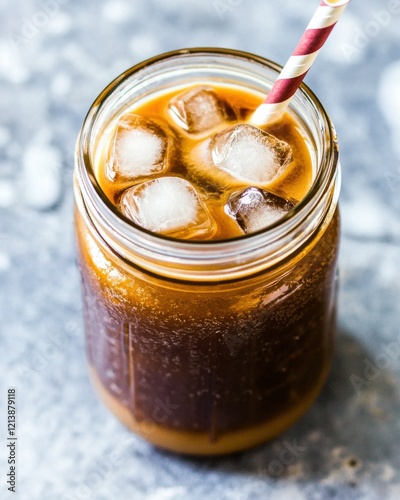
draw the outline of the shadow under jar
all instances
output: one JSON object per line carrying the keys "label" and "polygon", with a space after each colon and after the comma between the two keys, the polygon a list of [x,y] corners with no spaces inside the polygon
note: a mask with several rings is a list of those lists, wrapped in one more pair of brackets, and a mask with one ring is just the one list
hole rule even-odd
{"label": "shadow under jar", "polygon": [[105,195],[98,182],[95,164],[103,133],[112,120],[135,103],[161,89],[195,81],[227,81],[243,88],[264,93],[271,87],[281,69],[275,63],[250,54],[222,49],[190,49],[166,54],[145,62],[125,72],[103,91],[92,106],[84,123],[77,143],[75,175],[75,220],[80,270],[82,277],[87,350],[93,384],[106,404],[129,428],[155,445],[177,452],[198,455],[222,454],[242,450],[272,438],[293,424],[309,407],[318,394],[328,373],[332,356],[336,309],[336,269],[339,235],[337,203],[340,183],[337,141],[332,123],[318,100],[304,84],[291,102],[289,114],[297,121],[309,149],[314,172],[314,181],[310,190],[289,214],[263,231],[230,240],[196,242],[173,239],[144,230],[122,216]]}

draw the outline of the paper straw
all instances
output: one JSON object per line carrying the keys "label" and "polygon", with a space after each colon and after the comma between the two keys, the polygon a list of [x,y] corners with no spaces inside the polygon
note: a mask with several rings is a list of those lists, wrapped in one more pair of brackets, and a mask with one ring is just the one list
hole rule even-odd
{"label": "paper straw", "polygon": [[275,122],[280,119],[287,107],[291,99],[303,80],[335,25],[350,1],[351,0],[323,0],[311,20],[298,44],[269,93],[264,102],[255,111],[250,120],[252,124],[260,126]]}

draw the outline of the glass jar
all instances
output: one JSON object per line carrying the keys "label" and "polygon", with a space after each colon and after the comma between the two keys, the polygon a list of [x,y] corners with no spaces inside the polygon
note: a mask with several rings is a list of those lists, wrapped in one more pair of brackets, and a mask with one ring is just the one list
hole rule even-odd
{"label": "glass jar", "polygon": [[303,200],[287,215],[264,231],[231,240],[198,242],[177,240],[146,231],[125,219],[105,196],[96,178],[95,165],[102,135],[110,122],[126,108],[157,91],[197,80],[212,82],[224,81],[248,89],[266,93],[282,68],[270,61],[247,53],[218,49],[190,49],[168,53],[144,62],[123,73],[100,94],[87,115],[77,142],[75,176],[75,220],[83,294],[88,359],[94,385],[107,405],[129,428],[158,446],[181,453],[212,455],[238,451],[258,444],[282,432],[304,414],[318,394],[326,378],[332,358],[336,308],[336,272],[339,232],[337,205],[340,183],[337,140],[332,123],[316,96],[303,84],[290,103],[289,112],[298,122],[309,148],[315,174],[313,186]]}

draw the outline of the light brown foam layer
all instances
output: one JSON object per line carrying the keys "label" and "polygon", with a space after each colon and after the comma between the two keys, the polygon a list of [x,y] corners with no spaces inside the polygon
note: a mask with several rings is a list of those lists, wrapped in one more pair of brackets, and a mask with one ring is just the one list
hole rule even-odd
{"label": "light brown foam layer", "polygon": [[152,421],[142,422],[135,420],[131,412],[114,397],[103,385],[94,368],[90,366],[90,374],[94,386],[103,401],[119,420],[131,430],[148,441],[157,446],[174,452],[191,455],[221,455],[241,451],[258,445],[275,437],[283,432],[292,425],[307,411],[318,395],[325,381],[328,369],[317,382],[313,389],[300,402],[285,413],[266,422],[249,428],[225,433],[212,443],[208,433],[180,431],[164,427]]}

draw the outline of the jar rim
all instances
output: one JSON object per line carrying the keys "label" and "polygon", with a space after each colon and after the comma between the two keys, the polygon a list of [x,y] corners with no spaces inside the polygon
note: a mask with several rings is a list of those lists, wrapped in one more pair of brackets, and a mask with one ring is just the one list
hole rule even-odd
{"label": "jar rim", "polygon": [[[302,200],[286,215],[271,225],[254,233],[228,239],[214,240],[183,240],[149,231],[139,226],[122,214],[111,202],[102,189],[96,177],[91,152],[92,136],[96,133],[95,124],[104,107],[113,97],[123,83],[128,81],[140,72],[160,63],[186,57],[207,57],[232,58],[237,61],[241,60],[256,64],[269,69],[278,75],[282,68],[279,64],[260,56],[238,50],[219,48],[200,47],[176,50],[164,53],[146,60],[128,69],[112,81],[95,99],[86,116],[77,142],[76,167],[78,197],[85,193],[83,202],[88,211],[97,221],[108,235],[114,230],[123,233],[118,241],[123,246],[132,247],[132,239],[136,239],[134,246],[143,249],[147,245],[152,246],[152,253],[167,256],[172,261],[180,262],[186,259],[199,263],[214,258],[220,263],[223,259],[215,257],[216,252],[225,253],[226,257],[237,255],[237,245],[247,246],[246,254],[260,246],[271,245],[287,233],[288,226],[298,227],[307,216],[311,205],[315,206],[320,199],[326,195],[326,190],[335,183],[338,160],[338,147],[335,130],[327,113],[318,98],[306,84],[302,83],[296,94],[302,96],[318,118],[320,131],[323,136],[321,157],[328,168],[318,168],[312,186]],[[326,214],[329,207],[325,207]]]}

